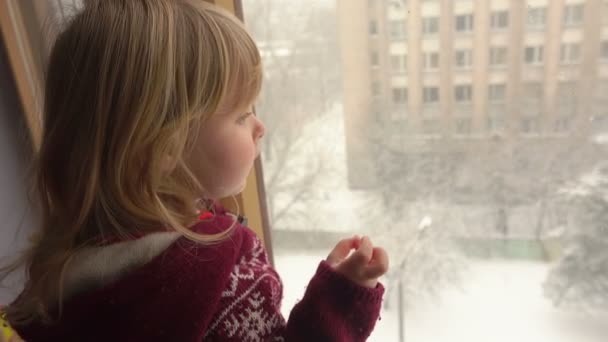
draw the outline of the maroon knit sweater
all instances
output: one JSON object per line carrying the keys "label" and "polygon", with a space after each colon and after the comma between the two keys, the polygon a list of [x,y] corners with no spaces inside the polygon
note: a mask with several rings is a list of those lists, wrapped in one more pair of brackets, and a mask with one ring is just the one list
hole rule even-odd
{"label": "maroon knit sweater", "polygon": [[[60,320],[51,326],[36,323],[15,327],[18,332],[27,342],[110,341],[289,341],[366,341],[378,319],[384,287],[380,284],[374,289],[361,287],[335,272],[325,261],[321,262],[302,299],[293,309],[287,323],[281,315],[282,286],[279,276],[269,264],[266,253],[259,239],[246,227],[239,225],[229,239],[215,246],[203,246],[192,242],[173,232],[153,233],[135,240],[123,241],[86,250],[71,264],[66,274],[64,307]],[[219,211],[211,220],[197,224],[192,230],[202,233],[215,233],[231,225],[233,217]]]}

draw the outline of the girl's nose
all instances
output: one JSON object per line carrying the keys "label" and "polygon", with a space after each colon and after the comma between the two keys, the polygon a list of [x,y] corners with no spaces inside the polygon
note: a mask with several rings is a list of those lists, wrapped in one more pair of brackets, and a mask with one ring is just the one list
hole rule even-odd
{"label": "girl's nose", "polygon": [[255,130],[255,134],[254,136],[256,140],[258,140],[262,138],[264,136],[265,132],[265,127],[262,121],[256,116],[255,117],[256,123]]}

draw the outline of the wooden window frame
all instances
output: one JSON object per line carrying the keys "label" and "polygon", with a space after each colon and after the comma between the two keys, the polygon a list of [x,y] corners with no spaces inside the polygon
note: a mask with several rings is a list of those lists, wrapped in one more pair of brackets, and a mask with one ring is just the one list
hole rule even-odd
{"label": "wooden window frame", "polygon": [[[0,27],[1,41],[6,51],[20,100],[24,117],[28,130],[32,148],[34,153],[39,149],[42,131],[41,119],[42,107],[43,77],[40,66],[36,65],[35,50],[44,46],[34,46],[29,25],[36,24],[40,28],[49,12],[48,3],[44,1],[32,1],[26,6],[23,0],[2,0],[0,4]],[[237,211],[237,202],[240,215],[246,216],[248,220],[248,225],[260,238],[264,243],[268,252],[271,264],[274,264],[269,222],[263,178],[263,171],[261,161],[259,157],[255,162],[254,167],[247,180],[247,185],[243,192],[233,198],[222,199],[221,203],[231,211]],[[241,20],[244,20],[241,0],[200,0],[214,3],[232,13]]]}

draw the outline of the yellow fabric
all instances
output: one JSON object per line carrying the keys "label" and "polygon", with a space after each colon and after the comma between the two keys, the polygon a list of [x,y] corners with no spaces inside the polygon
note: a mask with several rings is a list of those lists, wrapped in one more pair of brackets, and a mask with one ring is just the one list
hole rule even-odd
{"label": "yellow fabric", "polygon": [[5,318],[5,313],[0,311],[0,332],[3,339],[3,341],[7,341],[15,335],[15,333],[8,323]]}

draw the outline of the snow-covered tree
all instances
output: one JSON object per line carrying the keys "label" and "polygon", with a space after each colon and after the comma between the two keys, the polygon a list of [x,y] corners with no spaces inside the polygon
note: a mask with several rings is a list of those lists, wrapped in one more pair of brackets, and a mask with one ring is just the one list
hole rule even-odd
{"label": "snow-covered tree", "polygon": [[572,225],[563,233],[564,249],[561,259],[552,267],[544,284],[545,295],[552,300],[556,306],[576,306],[592,311],[597,309],[604,310],[608,308],[608,166],[604,164],[596,167],[592,172],[585,175],[578,181],[560,191],[566,201],[573,209]]}
{"label": "snow-covered tree", "polygon": [[311,130],[319,125],[319,121],[326,120],[324,116],[335,112],[335,105],[340,97],[340,70],[337,51],[338,47],[335,20],[335,8],[326,2],[296,2],[284,0],[249,0],[244,2],[246,25],[256,40],[261,52],[264,65],[264,86],[256,105],[256,113],[266,125],[266,133],[263,142],[264,177],[270,217],[272,226],[280,228],[311,225],[310,207],[322,194],[319,183],[332,172],[332,164],[327,162],[331,151],[323,148],[320,142],[315,142],[315,134]]}

